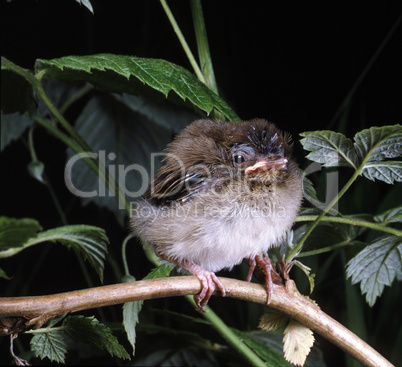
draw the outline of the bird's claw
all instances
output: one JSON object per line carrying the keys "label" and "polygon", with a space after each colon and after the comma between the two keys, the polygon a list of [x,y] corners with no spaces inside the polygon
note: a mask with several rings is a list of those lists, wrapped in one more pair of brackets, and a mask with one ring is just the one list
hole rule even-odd
{"label": "bird's claw", "polygon": [[210,298],[216,289],[215,284],[221,292],[223,297],[227,294],[224,286],[218,278],[213,272],[207,271],[203,269],[194,274],[200,279],[202,288],[200,293],[194,296],[194,299],[198,307],[197,311],[208,312],[204,308],[207,304]]}
{"label": "bird's claw", "polygon": [[[257,265],[264,271],[264,281],[267,292],[267,304],[271,304],[270,303],[272,299],[273,289],[273,284],[274,282],[272,278],[272,272],[279,277],[273,269],[270,261],[268,257],[264,257],[257,254],[254,258],[248,258],[250,267],[246,280],[250,281],[255,269]],[[275,281],[276,284],[276,278]]]}

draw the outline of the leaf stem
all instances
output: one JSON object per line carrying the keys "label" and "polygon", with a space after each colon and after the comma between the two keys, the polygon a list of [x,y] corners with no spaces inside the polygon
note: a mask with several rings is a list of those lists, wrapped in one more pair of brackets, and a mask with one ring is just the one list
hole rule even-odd
{"label": "leaf stem", "polygon": [[325,247],[310,251],[302,252],[296,256],[299,257],[297,258],[310,256],[315,255],[319,255],[317,254],[328,252],[338,248],[346,246],[352,244],[352,242],[348,241],[343,241],[333,245]]}
{"label": "leaf stem", "polygon": [[217,86],[210,52],[207,35],[203,13],[201,4],[201,0],[191,0],[190,2],[193,18],[194,26],[196,37],[198,50],[199,60],[201,67],[203,75],[206,80],[206,85],[214,92],[218,95],[218,90]]}
{"label": "leaf stem", "polygon": [[312,224],[304,234],[300,240],[297,245],[290,249],[286,257],[286,262],[290,262],[293,258],[300,250],[307,238],[329,210],[336,204],[357,178],[365,162],[357,169],[349,180],[341,190],[338,194],[324,209],[317,217]]}
{"label": "leaf stem", "polygon": [[62,114],[75,102],[81,98],[86,94],[93,89],[92,85],[91,85],[88,83],[85,84],[85,85],[72,96],[64,102],[62,106],[60,108],[60,113]]}
{"label": "leaf stem", "polygon": [[[208,305],[204,308],[209,312],[203,313],[203,316],[214,326],[224,339],[225,339],[239,352],[254,366],[267,366],[265,362],[250,348],[229,328],[215,312],[214,313]],[[186,298],[196,307],[196,305],[193,296],[187,295]]]}
{"label": "leaf stem", "polygon": [[[364,168],[366,163],[370,159],[371,154],[382,141],[381,140],[374,144],[371,148],[366,154],[362,160],[360,165],[355,171],[349,180],[345,185],[340,191],[337,196],[333,198],[333,199],[314,221],[312,224],[304,234],[300,240],[297,245],[290,249],[286,257],[287,262],[291,261],[296,254],[298,254],[305,241],[317,225],[323,219],[325,215],[340,199],[350,187],[357,178],[361,173]],[[382,228],[388,228],[383,226],[380,230],[385,230]],[[397,235],[400,236],[400,232],[398,231]]]}
{"label": "leaf stem", "polygon": [[33,132],[35,128],[35,126],[33,126],[29,129],[28,136],[28,144],[31,157],[33,162],[37,163],[38,161],[34,145],[33,136]]}
{"label": "leaf stem", "polygon": [[[209,306],[204,307],[209,312],[202,313],[205,318],[210,321],[211,324],[233,347],[236,350],[241,354],[255,366],[266,366],[266,365],[251,348],[250,348],[235,334]],[[158,258],[150,248],[151,247],[147,246],[143,249],[147,249],[148,253],[153,255],[152,257],[148,257],[150,261],[154,263],[157,267],[161,265],[160,258]],[[185,295],[186,299],[197,309],[193,296],[189,295]]]}
{"label": "leaf stem", "polygon": [[25,333],[28,334],[40,334],[53,332],[58,331],[62,331],[67,329],[69,328],[65,326],[61,326],[53,327],[48,326],[44,328],[43,328],[27,330]]}
{"label": "leaf stem", "polygon": [[[43,101],[49,110],[73,139],[78,143],[78,145],[50,123],[48,123],[45,119],[38,117],[34,119],[51,132],[65,143],[77,153],[94,153],[91,148],[69,123],[48,97],[42,86],[40,80],[44,75],[42,71],[35,76],[30,72],[16,65],[3,57],[1,58],[2,64],[27,80],[32,86]],[[90,166],[105,183],[106,187],[113,187],[118,201],[123,203],[127,214],[130,215],[130,205],[119,185],[102,162],[98,159],[96,154],[95,162],[92,164],[90,159],[84,158],[85,162]],[[85,88],[82,92],[86,92]],[[109,181],[111,181],[110,186],[109,185]]]}
{"label": "leaf stem", "polygon": [[[402,236],[402,231],[392,227],[389,227],[383,224],[370,222],[364,220],[360,220],[352,218],[342,217],[326,216],[321,217],[321,221],[325,222],[329,222],[342,223],[351,225],[364,227],[380,231],[392,234],[398,236]],[[318,217],[314,215],[303,215],[305,216],[300,216],[296,218],[296,222],[309,221],[315,221]]]}
{"label": "leaf stem", "polygon": [[[219,95],[214,72],[208,41],[204,18],[201,4],[201,0],[191,0],[190,2],[197,44],[199,61],[205,81],[205,84],[215,93]],[[219,111],[215,107],[212,112],[213,118],[221,120],[225,120],[225,115]]]}
{"label": "leaf stem", "polygon": [[127,260],[126,251],[127,244],[130,239],[134,237],[134,235],[133,234],[129,234],[124,240],[122,244],[122,258],[125,274],[125,276],[129,276],[132,274],[130,274]]}
{"label": "leaf stem", "polygon": [[167,0],[159,0],[173,28],[189,60],[190,64],[191,64],[198,79],[207,85],[207,83],[203,74],[199,66],[196,61],[194,56],[183,35],[166,1]]}
{"label": "leaf stem", "polygon": [[[48,121],[40,116],[34,116],[34,120],[47,130],[54,136],[60,140],[68,147],[78,154],[84,152],[80,145],[65,134]],[[93,160],[83,156],[83,159],[94,172],[98,173],[99,168]]]}

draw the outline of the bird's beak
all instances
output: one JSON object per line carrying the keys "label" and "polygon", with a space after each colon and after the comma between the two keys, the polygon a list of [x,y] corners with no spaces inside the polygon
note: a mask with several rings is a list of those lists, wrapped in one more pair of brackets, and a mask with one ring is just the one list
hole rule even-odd
{"label": "bird's beak", "polygon": [[263,160],[258,162],[252,166],[248,167],[245,169],[245,173],[252,176],[257,174],[258,173],[275,168],[276,169],[284,169],[288,161],[286,158],[283,157],[281,158],[270,160]]}

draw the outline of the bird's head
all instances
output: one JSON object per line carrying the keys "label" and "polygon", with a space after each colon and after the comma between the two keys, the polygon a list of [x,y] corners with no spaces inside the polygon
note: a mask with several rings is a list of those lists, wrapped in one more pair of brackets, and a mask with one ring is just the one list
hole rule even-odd
{"label": "bird's head", "polygon": [[279,180],[287,171],[291,154],[292,146],[289,142],[290,138],[289,135],[282,133],[274,124],[261,119],[254,119],[234,126],[233,135],[229,137],[232,141],[232,146],[230,150],[231,158],[234,169],[244,174],[250,181],[259,182],[266,184]]}
{"label": "bird's head", "polygon": [[292,146],[289,142],[290,137],[282,132],[273,124],[262,119],[255,119],[239,123],[219,122],[208,120],[197,120],[184,129],[168,146],[166,150],[167,155],[161,168],[147,193],[148,197],[157,202],[162,203],[177,201],[184,202],[196,196],[200,193],[212,190],[219,192],[236,180],[245,178],[251,186],[259,185],[266,186],[284,179],[288,176],[288,170],[295,167],[291,157]]}

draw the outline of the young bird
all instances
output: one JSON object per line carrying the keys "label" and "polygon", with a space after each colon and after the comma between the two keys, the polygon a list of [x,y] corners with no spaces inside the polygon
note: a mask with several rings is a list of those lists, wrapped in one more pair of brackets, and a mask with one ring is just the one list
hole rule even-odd
{"label": "young bird", "polygon": [[131,222],[132,230],[145,243],[151,246],[156,255],[185,269],[200,279],[202,286],[200,294],[194,296],[197,305],[202,312],[216,288],[225,296],[225,288],[215,274],[220,269],[230,269],[245,258],[251,266],[246,281],[250,281],[256,265],[264,270],[268,304],[271,300],[273,288],[271,273],[272,268],[267,253],[268,249],[279,244],[293,224],[302,201],[302,180],[297,167],[291,156],[290,136],[281,132],[275,125],[261,118],[238,123],[197,120],[188,126],[167,146],[163,166],[159,169],[144,198],[139,200],[132,213]]}

